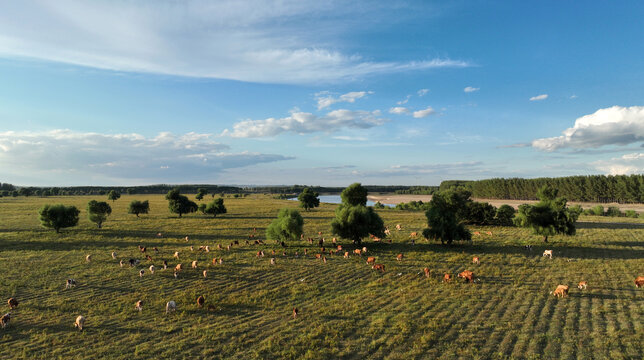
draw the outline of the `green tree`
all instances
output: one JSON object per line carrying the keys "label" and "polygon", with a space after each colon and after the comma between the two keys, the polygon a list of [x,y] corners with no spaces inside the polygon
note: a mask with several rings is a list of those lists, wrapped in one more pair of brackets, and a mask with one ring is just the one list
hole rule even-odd
{"label": "green tree", "polygon": [[361,205],[352,206],[347,204],[340,204],[335,212],[335,218],[331,224],[333,234],[345,238],[350,239],[355,243],[360,245],[363,238],[372,234],[379,237],[385,237],[384,231],[385,229],[383,221],[373,208]]}
{"label": "green tree", "polygon": [[204,196],[208,194],[208,190],[204,188],[199,188],[197,191],[196,197],[195,198],[200,201],[204,198]]}
{"label": "green tree", "polygon": [[90,221],[96,223],[99,229],[102,227],[102,224],[112,212],[110,205],[106,202],[99,202],[95,200],[88,201],[87,209],[88,213],[88,217]]}
{"label": "green tree", "polygon": [[359,183],[353,183],[342,191],[341,195],[342,203],[351,206],[355,206],[359,205],[366,206],[368,190]]}
{"label": "green tree", "polygon": [[135,193],[137,191],[133,188],[127,188],[127,190],[126,191],[128,195],[131,195]]}
{"label": "green tree", "polygon": [[514,226],[513,220],[514,214],[515,216],[516,210],[512,206],[505,204],[499,207],[496,212],[495,221],[496,225],[507,226]]}
{"label": "green tree", "polygon": [[423,232],[424,237],[428,239],[435,239],[439,240],[444,244],[450,244],[455,240],[471,240],[471,233],[464,225],[464,218],[463,214],[467,214],[467,199],[470,196],[465,197],[466,194],[459,191],[449,190],[435,193],[429,203],[429,208],[425,214],[427,218],[428,226]]}
{"label": "green tree", "polygon": [[74,206],[67,206],[60,204],[54,205],[44,205],[39,211],[39,218],[42,226],[55,229],[56,233],[59,233],[61,228],[73,227],[77,225],[80,211]]}
{"label": "green tree", "polygon": [[32,195],[33,194],[33,190],[32,188],[22,187],[18,190],[18,194],[22,196],[28,197]]}
{"label": "green tree", "polygon": [[140,214],[147,214],[149,211],[149,204],[148,200],[142,201],[134,200],[129,204],[128,213],[131,214],[135,214],[138,218]]}
{"label": "green tree", "polygon": [[471,201],[468,205],[467,223],[471,224],[484,225],[489,225],[493,224],[494,220],[497,210],[494,206],[488,203],[476,202]]}
{"label": "green tree", "polygon": [[198,206],[198,212],[199,210],[202,214],[206,214],[205,209],[206,211],[206,206],[208,206],[204,203],[200,203]]}
{"label": "green tree", "polygon": [[319,206],[320,202],[319,197],[318,199],[319,194],[313,191],[309,188],[304,188],[300,194],[299,193],[298,199],[300,203],[300,207],[304,208],[307,212],[311,209]]}
{"label": "green tree", "polygon": [[108,200],[112,200],[114,203],[114,201],[119,199],[121,196],[120,192],[114,190],[110,190],[107,195],[108,199]]}
{"label": "green tree", "polygon": [[266,230],[266,235],[267,239],[279,241],[298,240],[303,232],[304,220],[298,211],[294,209],[284,208],[279,211],[277,218],[273,220]]}
{"label": "green tree", "polygon": [[227,210],[224,204],[224,199],[222,198],[217,198],[210,202],[205,208],[205,214],[209,214],[214,216],[215,217],[219,214],[223,214],[227,213]]}
{"label": "green tree", "polygon": [[185,196],[180,194],[180,189],[176,188],[167,192],[166,198],[169,203],[169,210],[173,213],[175,213],[182,217],[182,214],[195,212],[198,208],[197,204],[190,200]]}
{"label": "green tree", "polygon": [[575,227],[575,223],[579,214],[577,211],[570,211],[567,207],[567,200],[563,197],[557,197],[557,191],[545,184],[537,193],[540,197],[540,202],[534,205],[524,204],[520,206],[517,214],[514,219],[515,225],[528,228],[532,228],[534,234],[544,236],[544,242],[548,242],[548,237],[559,234],[570,235],[574,235],[576,231]]}

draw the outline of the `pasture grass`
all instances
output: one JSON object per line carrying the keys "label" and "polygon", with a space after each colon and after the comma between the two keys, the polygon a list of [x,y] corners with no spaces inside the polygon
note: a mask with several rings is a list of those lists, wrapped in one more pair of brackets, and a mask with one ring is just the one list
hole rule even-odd
{"label": "pasture grass", "polygon": [[[1,357],[31,359],[128,358],[347,359],[383,358],[388,359],[463,358],[486,359],[524,358],[529,359],[641,359],[644,330],[641,319],[644,309],[644,290],[634,288],[633,279],[644,274],[644,221],[632,219],[613,225],[607,218],[582,217],[575,237],[554,236],[547,245],[524,229],[496,227],[471,227],[484,235],[474,237],[472,243],[446,246],[419,240],[412,246],[408,235],[425,227],[424,213],[381,209],[379,213],[392,230],[398,222],[404,230],[392,232],[393,244],[365,242],[369,254],[386,266],[386,274],[375,273],[362,257],[327,256],[327,265],[315,259],[318,247],[303,241],[289,244],[284,258],[280,246],[266,240],[266,245],[244,245],[255,226],[260,239],[265,239],[264,231],[281,207],[298,207],[296,202],[260,196],[224,200],[229,213],[214,218],[195,213],[179,218],[169,212],[163,195],[124,195],[112,204],[113,212],[100,230],[87,220],[86,203],[104,196],[0,198],[0,293],[4,301],[11,296],[21,301],[8,327],[0,332]],[[75,205],[82,211],[79,226],[57,233],[39,226],[37,211],[45,202]],[[330,241],[330,224],[336,204],[323,204],[320,208],[304,213],[306,235],[317,238],[319,230]],[[445,271],[455,275],[468,268],[481,280],[474,284],[440,281]],[[126,213],[132,199],[150,200],[151,214],[138,217]],[[170,269],[161,271],[163,258],[173,267],[178,261],[171,257],[178,250],[185,269],[175,280]],[[147,271],[149,264],[136,246],[159,247],[159,254],[148,250],[158,271],[153,275]],[[116,250],[119,259],[141,258],[141,266],[121,268],[111,255]],[[568,298],[558,299],[549,294],[560,283],[572,287]],[[86,328],[80,333],[72,325],[79,313],[86,317]],[[195,299],[201,294],[214,309],[198,309]],[[177,312],[165,315],[165,303],[171,299],[177,302]],[[230,250],[216,250],[216,244],[227,245],[236,240],[241,243]],[[65,291],[65,279],[75,278],[79,286]],[[575,287],[581,279],[589,282],[588,290],[580,291]],[[269,265],[270,251],[278,251],[276,266]],[[543,249],[554,249],[554,259],[542,258]],[[134,303],[144,300],[143,312],[134,311]],[[210,245],[211,253],[195,251],[200,245]],[[349,251],[355,248],[347,240],[338,241]],[[223,265],[211,265],[212,257],[223,258]],[[421,274],[425,266],[432,270],[429,280]],[[298,319],[292,319],[292,307],[300,309]],[[471,264],[474,255],[481,257],[481,265]],[[198,270],[190,269],[190,261],[198,260]],[[255,257],[258,250],[265,250],[265,258]],[[523,245],[533,244],[533,252],[525,251]],[[394,259],[399,252],[405,254],[402,262]],[[141,268],[147,269],[144,278],[137,276]],[[85,262],[85,254],[92,254],[92,262]],[[206,280],[200,273],[208,269]]]}

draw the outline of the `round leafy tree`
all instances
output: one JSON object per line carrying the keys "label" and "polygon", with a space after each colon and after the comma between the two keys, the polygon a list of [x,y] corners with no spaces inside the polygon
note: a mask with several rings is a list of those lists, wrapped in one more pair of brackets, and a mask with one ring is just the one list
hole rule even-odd
{"label": "round leafy tree", "polygon": [[149,211],[149,204],[148,200],[142,201],[134,200],[129,204],[128,213],[131,214],[135,214],[138,218],[140,214],[147,214]]}
{"label": "round leafy tree", "polygon": [[217,198],[206,205],[204,212],[206,214],[214,215],[212,216],[215,217],[219,214],[223,214],[227,213],[227,210],[224,204],[224,202],[223,198]]}
{"label": "round leafy tree", "polygon": [[41,224],[44,227],[55,229],[56,233],[59,233],[61,228],[73,227],[77,225],[80,211],[74,206],[67,206],[60,204],[54,205],[44,205],[39,211],[39,216]]}
{"label": "round leafy tree", "polygon": [[300,202],[300,207],[304,208],[307,212],[311,209],[319,206],[320,202],[319,197],[318,199],[319,194],[313,191],[309,188],[304,188],[300,194],[299,193],[298,199]]}
{"label": "round leafy tree", "polygon": [[333,234],[338,235],[343,238],[351,239],[354,243],[361,244],[363,238],[371,234],[380,237],[385,237],[385,229],[383,221],[373,208],[361,205],[352,206],[347,204],[340,204],[335,212],[335,218],[331,224]]}
{"label": "round leafy tree", "polygon": [[114,190],[112,190],[107,193],[108,200],[112,200],[113,202],[121,197],[121,196],[120,192]]}
{"label": "round leafy tree", "polygon": [[112,212],[110,205],[106,202],[99,202],[95,200],[88,201],[87,207],[89,220],[97,224],[98,228],[101,228],[103,223]]}
{"label": "round leafy tree", "polygon": [[471,240],[471,233],[464,225],[464,217],[467,213],[468,202],[466,201],[469,196],[460,191],[455,191],[449,190],[447,191],[435,193],[429,203],[429,208],[426,213],[429,228],[425,229],[423,232],[424,237],[428,239],[435,239],[439,240],[444,244],[450,244],[455,240]]}
{"label": "round leafy tree", "polygon": [[366,206],[367,200],[367,189],[359,183],[353,183],[342,191],[341,195],[342,203],[351,206],[355,206],[359,205]]}
{"label": "round leafy tree", "polygon": [[557,197],[557,190],[548,186],[544,186],[537,192],[540,202],[534,205],[524,204],[520,206],[517,214],[514,219],[515,225],[528,228],[532,228],[534,234],[543,236],[544,242],[548,242],[548,237],[559,234],[572,235],[576,233],[575,223],[579,215],[578,211],[572,211],[567,208],[567,200],[562,197]]}
{"label": "round leafy tree", "polygon": [[208,190],[204,188],[199,188],[195,197],[197,200],[201,201],[204,197],[204,196],[208,194]]}
{"label": "round leafy tree", "polygon": [[497,225],[506,226],[514,226],[513,220],[514,214],[515,216],[516,210],[512,206],[505,204],[497,208],[496,214],[495,221]]}
{"label": "round leafy tree", "polygon": [[278,216],[268,227],[266,230],[266,235],[267,239],[279,241],[298,240],[303,232],[303,228],[304,220],[298,211],[294,209],[284,208],[279,211]]}
{"label": "round leafy tree", "polygon": [[166,198],[169,203],[169,210],[173,213],[177,213],[181,218],[183,213],[191,213],[197,211],[198,207],[196,203],[190,200],[185,196],[180,194],[180,189],[176,188],[167,192]]}

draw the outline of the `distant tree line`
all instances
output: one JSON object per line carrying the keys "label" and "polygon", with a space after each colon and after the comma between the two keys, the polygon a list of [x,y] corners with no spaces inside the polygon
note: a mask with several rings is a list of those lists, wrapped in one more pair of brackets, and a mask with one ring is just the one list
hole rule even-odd
{"label": "distant tree line", "polygon": [[561,196],[570,201],[633,203],[644,203],[644,175],[624,175],[610,176],[600,175],[529,179],[515,178],[501,178],[473,181],[463,181],[455,180],[442,182],[440,186],[441,191],[457,187],[463,187],[471,191],[473,197],[480,198],[524,200],[536,200],[538,190],[544,186],[556,188]]}
{"label": "distant tree line", "polygon": [[405,189],[396,190],[395,193],[398,194],[403,194],[424,195],[432,195],[437,192],[439,191],[440,187],[438,186],[410,186],[409,188]]}

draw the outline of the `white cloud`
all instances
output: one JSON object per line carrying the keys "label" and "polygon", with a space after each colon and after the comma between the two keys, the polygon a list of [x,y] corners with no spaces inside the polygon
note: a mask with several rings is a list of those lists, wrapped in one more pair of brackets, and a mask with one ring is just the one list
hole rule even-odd
{"label": "white cloud", "polygon": [[407,95],[405,99],[397,102],[396,104],[398,105],[402,105],[407,104],[409,100],[411,97],[411,95]]}
{"label": "white cloud", "polygon": [[447,67],[468,67],[468,62],[439,58],[419,61],[383,62],[363,59],[359,54],[348,54],[333,49],[327,44],[341,44],[346,33],[353,31],[358,14],[364,10],[364,6],[330,2],[290,0],[235,0],[211,1],[199,0],[179,1],[163,0],[153,1],[117,1],[99,0],[88,2],[73,0],[60,0],[53,2],[26,0],[4,4],[0,13],[0,57],[23,57],[118,71],[152,73],[204,78],[215,78],[267,83],[294,83],[307,84],[359,78],[368,75]]}
{"label": "white cloud", "polygon": [[330,112],[322,116],[304,112],[292,112],[288,117],[276,119],[277,118],[270,118],[263,120],[247,120],[239,122],[233,125],[233,131],[225,130],[221,135],[240,138],[270,137],[278,135],[285,132],[291,132],[299,134],[322,132],[330,133],[345,128],[351,128],[366,129],[381,125],[385,123],[386,119],[380,117],[381,115],[380,111],[355,111],[343,109],[339,109]]}
{"label": "white cloud", "polygon": [[548,98],[548,94],[542,94],[540,95],[534,96],[529,99],[531,101],[539,101],[544,100]]}
{"label": "white cloud", "polygon": [[603,172],[609,175],[621,175],[638,174],[644,172],[644,153],[632,153],[628,154],[625,154],[620,157],[609,159],[611,160],[599,160],[592,163],[595,169]]}
{"label": "white cloud", "polygon": [[422,118],[426,117],[435,113],[435,110],[430,106],[429,105],[426,109],[420,110],[413,112],[413,117],[416,118]]}
{"label": "white cloud", "polygon": [[334,136],[333,139],[345,141],[366,141],[369,139],[365,137],[353,136]]}
{"label": "white cloud", "polygon": [[[480,88],[470,87],[472,86],[468,86],[464,88],[464,92],[468,93],[472,92],[476,92],[476,91],[480,90]],[[546,96],[547,98],[547,95]]]}
{"label": "white cloud", "polygon": [[425,95],[429,92],[429,89],[421,89],[417,91],[418,96],[421,97]]}
{"label": "white cloud", "polygon": [[405,114],[409,113],[409,109],[405,107],[393,107],[389,109],[389,113],[396,114]]}
{"label": "white cloud", "polygon": [[341,95],[338,98],[334,97],[327,92],[321,92],[316,94],[317,104],[318,110],[331,106],[333,104],[341,102],[354,103],[358,99],[362,98],[369,94],[373,94],[373,91],[361,91],[359,92],[351,92]]}
{"label": "white cloud", "polygon": [[569,97],[570,99],[574,99],[578,98],[578,96],[574,94]]}
{"label": "white cloud", "polygon": [[5,176],[23,179],[28,182],[49,185],[53,183],[75,184],[137,183],[164,182],[188,182],[192,179],[212,178],[221,169],[241,167],[260,163],[291,159],[285,156],[244,152],[238,153],[227,152],[230,146],[213,141],[210,134],[187,133],[179,136],[165,131],[154,137],[147,137],[137,134],[108,134],[76,132],[69,130],[55,130],[44,132],[0,132],[0,166]]}
{"label": "white cloud", "polygon": [[626,145],[644,140],[644,106],[638,106],[626,107],[614,106],[609,108],[599,109],[594,113],[576,119],[574,126],[563,131],[563,136],[532,140],[532,146],[543,151],[552,151],[562,148],[572,148],[576,149],[587,148],[596,148],[608,145]]}

